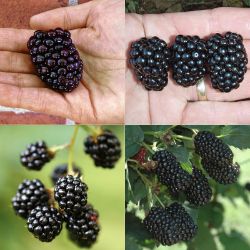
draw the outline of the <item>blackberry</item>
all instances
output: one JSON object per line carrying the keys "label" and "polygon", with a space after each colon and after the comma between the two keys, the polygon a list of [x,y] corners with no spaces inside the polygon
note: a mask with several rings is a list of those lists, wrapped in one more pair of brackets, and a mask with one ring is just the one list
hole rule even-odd
{"label": "blackberry", "polygon": [[65,214],[66,227],[69,231],[70,236],[71,240],[79,244],[87,246],[91,246],[92,244],[96,242],[98,234],[100,230],[98,222],[98,219],[99,215],[97,211],[93,209],[92,205],[88,204],[87,204],[82,211],[81,215],[77,216],[74,216]]}
{"label": "blackberry", "polygon": [[208,131],[201,131],[194,137],[195,152],[199,155],[204,159],[208,161],[208,160],[219,161],[232,162],[233,158],[233,154],[232,151],[228,145],[224,143],[221,139],[217,138],[214,134]]}
{"label": "blackberry", "polygon": [[29,40],[27,45],[32,61],[36,68],[38,76],[46,83],[48,87],[54,90],[61,92],[70,92],[78,86],[82,76],[83,67],[83,63],[75,46],[72,41],[70,32],[66,30],[59,28],[54,29],[56,30],[43,31],[37,30],[34,34]]}
{"label": "blackberry", "polygon": [[95,165],[98,166],[105,168],[113,168],[115,164],[119,159],[121,155],[121,147],[119,139],[110,131],[105,129],[102,133],[97,136],[91,136],[87,137],[84,143],[85,149],[85,153],[89,154],[94,161]]}
{"label": "blackberry", "polygon": [[59,235],[62,229],[63,219],[61,215],[58,211],[57,209],[51,207],[51,208],[47,206],[38,206],[32,210],[28,218],[27,222],[28,230],[37,238],[41,241],[44,242],[49,242],[53,240],[57,235]]}
{"label": "blackberry", "polygon": [[193,168],[192,176],[192,180],[188,188],[185,192],[186,197],[190,204],[197,206],[201,206],[207,204],[210,200],[212,196],[212,191],[207,179],[199,169]]}
{"label": "blackberry", "polygon": [[58,203],[59,207],[64,210],[67,214],[80,214],[84,207],[87,203],[87,191],[88,189],[86,184],[81,181],[79,177],[74,177],[71,175],[67,175],[67,176],[60,178],[56,183],[54,190],[54,195],[55,199]]}
{"label": "blackberry", "polygon": [[176,83],[184,87],[195,85],[197,81],[204,77],[207,72],[206,63],[207,57],[206,42],[197,36],[189,36],[177,35],[175,41],[172,47],[172,57],[173,77]]}
{"label": "blackberry", "polygon": [[168,81],[168,72],[170,61],[171,54],[170,50],[167,46],[166,42],[162,40],[157,37],[150,38],[142,38],[132,43],[129,54],[130,56],[129,61],[134,70],[136,77],[142,84],[147,90],[151,90],[160,91],[167,85]]}
{"label": "blackberry", "polygon": [[[63,165],[59,165],[55,167],[51,175],[51,180],[54,185],[55,185],[58,179],[67,175],[67,170],[68,164],[61,164]],[[76,174],[77,172],[77,177],[80,177],[82,174],[80,169],[74,165],[73,166],[73,170]]]}
{"label": "blackberry", "polygon": [[246,73],[248,60],[245,48],[243,44],[243,39],[241,35],[231,32],[227,32],[224,36],[218,33],[214,35],[207,41],[208,55],[208,62],[211,80],[213,88],[218,89],[222,92],[229,92],[233,89],[237,89],[244,78],[244,74]]}
{"label": "blackberry", "polygon": [[196,234],[198,229],[193,220],[183,207],[179,204],[175,202],[170,205],[170,206],[166,208],[158,207],[152,207],[149,213],[144,220],[143,223],[145,227],[155,240],[159,241],[162,245],[166,245],[170,246],[178,242],[191,240]]}
{"label": "blackberry", "polygon": [[39,205],[47,205],[49,201],[49,196],[44,186],[40,180],[36,179],[31,180],[25,179],[19,186],[16,194],[12,199],[12,204],[16,214],[26,219],[32,209]]}
{"label": "blackberry", "polygon": [[49,151],[45,142],[43,141],[38,141],[40,142],[36,142],[27,146],[26,150],[24,151],[20,154],[20,158],[21,164],[25,167],[30,170],[39,170],[48,162],[54,157],[53,153]]}
{"label": "blackberry", "polygon": [[201,163],[203,167],[211,178],[212,178],[217,182],[221,184],[231,184],[236,182],[239,176],[240,172],[240,167],[238,163],[232,164],[234,163],[229,163],[221,161],[209,161],[205,159],[202,159]]}
{"label": "blackberry", "polygon": [[174,155],[166,150],[160,150],[155,153],[152,158],[153,160],[158,162],[158,165],[155,171],[159,181],[160,182],[165,185],[168,186],[172,193],[177,193],[181,191],[184,191],[189,185],[192,178],[190,174],[183,169],[182,168],[180,164]]}

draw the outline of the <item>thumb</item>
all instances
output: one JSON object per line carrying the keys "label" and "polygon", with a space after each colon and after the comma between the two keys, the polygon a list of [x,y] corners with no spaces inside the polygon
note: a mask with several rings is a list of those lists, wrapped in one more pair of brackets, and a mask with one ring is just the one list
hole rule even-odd
{"label": "thumb", "polygon": [[37,30],[39,29],[44,30],[49,29],[53,29],[58,27],[69,30],[86,27],[89,13],[93,5],[92,1],[86,3],[75,6],[67,7],[60,8],[48,11],[31,17],[30,22],[30,27]]}

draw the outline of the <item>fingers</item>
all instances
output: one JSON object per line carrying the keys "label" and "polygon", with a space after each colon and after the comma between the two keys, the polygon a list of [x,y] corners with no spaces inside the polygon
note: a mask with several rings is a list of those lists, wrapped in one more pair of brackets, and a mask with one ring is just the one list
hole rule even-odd
{"label": "fingers", "polygon": [[43,29],[41,30],[51,29],[59,27],[70,30],[85,27],[87,22],[88,16],[92,6],[93,6],[93,2],[91,1],[84,4],[80,4],[80,5],[62,8],[60,8],[52,10],[33,16],[30,20],[30,24],[31,28],[36,29]]}

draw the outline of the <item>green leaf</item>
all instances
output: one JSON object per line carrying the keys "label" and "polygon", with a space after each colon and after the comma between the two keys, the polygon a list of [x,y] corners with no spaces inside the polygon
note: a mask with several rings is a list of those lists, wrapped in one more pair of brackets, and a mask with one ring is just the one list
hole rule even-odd
{"label": "green leaf", "polygon": [[176,157],[179,162],[188,162],[190,155],[187,149],[187,148],[180,146],[175,147],[171,146],[167,148],[167,150],[173,153]]}

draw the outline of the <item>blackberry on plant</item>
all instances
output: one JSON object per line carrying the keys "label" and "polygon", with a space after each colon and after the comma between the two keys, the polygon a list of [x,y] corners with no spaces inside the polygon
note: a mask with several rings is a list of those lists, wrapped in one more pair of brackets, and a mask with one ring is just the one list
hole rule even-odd
{"label": "blackberry on plant", "polygon": [[46,206],[38,206],[32,210],[28,218],[27,222],[28,230],[37,238],[41,241],[44,242],[49,242],[53,240],[60,233],[62,229],[63,219],[61,215],[56,208],[54,208]]}
{"label": "blackberry on plant", "polygon": [[171,48],[172,50],[172,57],[173,77],[176,83],[184,87],[195,85],[197,81],[204,77],[207,72],[206,63],[207,57],[206,42],[197,36],[189,36],[177,35],[175,41],[175,42]]}
{"label": "blackberry on plant", "polygon": [[39,170],[48,162],[53,158],[54,154],[48,150],[46,143],[43,141],[40,141],[36,142],[27,146],[26,150],[24,151],[20,154],[20,160],[23,166],[30,170]]}
{"label": "blackberry on plant", "polygon": [[121,147],[119,139],[110,131],[105,129],[102,133],[96,136],[88,136],[86,139],[84,143],[85,149],[85,153],[89,154],[94,161],[95,165],[98,166],[105,168],[113,168],[115,164],[119,159],[121,155]]}
{"label": "blackberry on plant", "polygon": [[165,208],[161,207],[153,207],[145,218],[143,222],[145,227],[155,240],[159,241],[162,245],[166,245],[170,246],[178,242],[191,240],[196,234],[198,229],[196,225],[193,220],[183,207],[178,203],[176,202]]}
{"label": "blackberry on plant", "polygon": [[243,44],[243,39],[241,35],[231,32],[227,32],[224,36],[218,33],[214,35],[207,41],[208,55],[208,62],[211,80],[213,88],[218,89],[222,92],[229,92],[233,89],[237,89],[244,78],[244,74],[246,73],[248,60],[245,48]]}
{"label": "blackberry on plant", "polygon": [[81,181],[79,177],[75,177],[71,175],[67,175],[58,179],[55,186],[54,191],[54,195],[55,199],[58,203],[59,207],[63,210],[68,214],[76,215],[81,213],[87,203],[87,192],[88,188],[86,184]]}
{"label": "blackberry on plant", "polygon": [[34,34],[29,40],[27,45],[32,61],[36,67],[37,73],[41,80],[46,83],[48,87],[54,90],[62,92],[71,92],[78,86],[82,76],[83,67],[83,63],[75,46],[72,41],[70,32],[66,30],[59,28],[54,29],[56,30],[43,31],[37,30]]}
{"label": "blackberry on plant", "polygon": [[160,91],[167,85],[168,81],[168,72],[170,61],[171,54],[170,50],[167,46],[166,42],[162,40],[155,36],[151,38],[142,38],[136,41],[131,44],[130,52],[129,53],[130,57],[129,61],[134,70],[136,77],[142,84],[147,90],[151,90]]}
{"label": "blackberry on plant", "polygon": [[42,205],[47,205],[49,201],[49,196],[43,184],[40,180],[36,179],[31,180],[25,179],[19,186],[16,194],[12,199],[12,204],[14,211],[15,209],[16,214],[24,218],[27,218],[31,210],[37,206]]}
{"label": "blackberry on plant", "polygon": [[155,172],[158,178],[159,182],[169,187],[173,193],[178,193],[178,192],[186,190],[186,189],[190,184],[192,178],[190,174],[183,169],[182,168],[180,164],[174,155],[166,150],[160,150],[155,153],[152,158],[153,160],[158,162],[158,164],[155,170]]}

